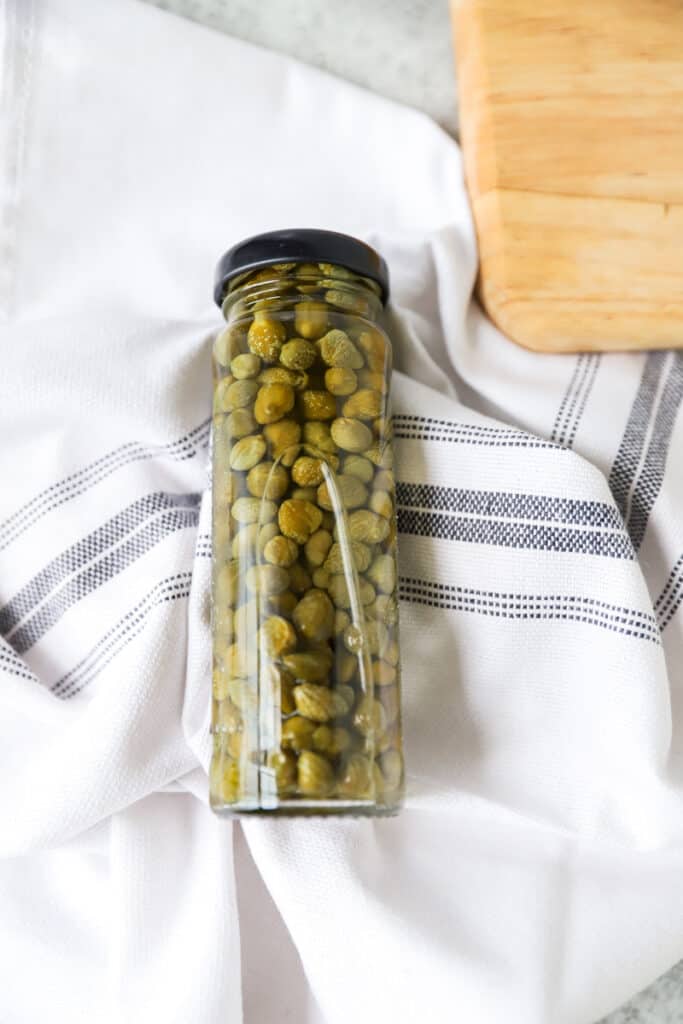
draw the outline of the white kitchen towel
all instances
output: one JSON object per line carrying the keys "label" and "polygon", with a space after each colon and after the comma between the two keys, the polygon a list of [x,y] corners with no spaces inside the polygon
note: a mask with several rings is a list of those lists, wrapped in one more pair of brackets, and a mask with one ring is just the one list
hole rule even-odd
{"label": "white kitchen towel", "polygon": [[[109,1022],[324,1024],[466,1020],[472,1024],[589,1024],[683,956],[683,693],[683,353],[541,356],[517,348],[490,325],[472,298],[477,253],[457,145],[425,117],[322,74],[129,0],[0,0],[3,102],[1,123],[0,412],[0,1020],[5,1024]],[[287,226],[327,227],[361,235],[381,248],[392,271],[403,664],[408,797],[404,814],[391,821],[218,822],[206,807],[209,696],[207,439],[210,408],[209,347],[220,318],[210,299],[214,262],[225,248],[248,233]]]}

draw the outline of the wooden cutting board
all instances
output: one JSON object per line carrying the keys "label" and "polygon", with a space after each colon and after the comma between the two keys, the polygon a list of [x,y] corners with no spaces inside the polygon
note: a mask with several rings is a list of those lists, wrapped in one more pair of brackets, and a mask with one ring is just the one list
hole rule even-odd
{"label": "wooden cutting board", "polygon": [[466,174],[480,246],[480,297],[491,318],[511,338],[529,348],[547,351],[570,351],[683,346],[683,1],[676,0],[453,0],[461,127]]}

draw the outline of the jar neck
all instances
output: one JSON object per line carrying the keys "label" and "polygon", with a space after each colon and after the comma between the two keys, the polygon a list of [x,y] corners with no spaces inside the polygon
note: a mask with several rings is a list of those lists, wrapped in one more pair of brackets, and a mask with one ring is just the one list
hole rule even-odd
{"label": "jar neck", "polygon": [[244,318],[294,311],[298,304],[306,302],[324,303],[329,309],[343,314],[357,316],[376,323],[383,311],[378,286],[374,281],[355,275],[343,267],[330,264],[276,264],[241,276],[230,284],[222,305],[223,315],[229,324]]}

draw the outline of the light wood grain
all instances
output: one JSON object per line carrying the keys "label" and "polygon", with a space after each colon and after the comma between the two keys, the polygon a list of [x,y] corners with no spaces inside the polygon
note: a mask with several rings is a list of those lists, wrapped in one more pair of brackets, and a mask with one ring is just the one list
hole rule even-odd
{"label": "light wood grain", "polygon": [[683,3],[679,0],[588,0],[568,4],[547,0],[454,0],[453,9],[459,81],[460,120],[466,172],[480,247],[480,297],[491,318],[514,340],[532,349],[568,351],[683,346]]}

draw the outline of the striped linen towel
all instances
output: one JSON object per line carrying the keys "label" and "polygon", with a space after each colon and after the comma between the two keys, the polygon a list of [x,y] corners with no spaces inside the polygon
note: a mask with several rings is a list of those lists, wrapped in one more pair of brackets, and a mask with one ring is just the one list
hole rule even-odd
{"label": "striped linen towel", "polygon": [[[281,1022],[294,1019],[320,1024],[464,1020],[476,1024],[588,1024],[683,956],[681,769],[683,661],[683,354],[539,356],[510,344],[471,300],[477,255],[457,146],[425,117],[308,69],[129,0],[6,0],[1,5],[3,66],[0,462],[0,808],[0,1020],[7,1024],[38,1021]],[[303,224],[360,234],[381,248],[392,269],[402,626],[408,790],[407,810],[394,821],[219,822],[207,810],[210,528],[207,483],[210,340],[219,320],[210,300],[213,261],[230,243],[255,231]]]}

